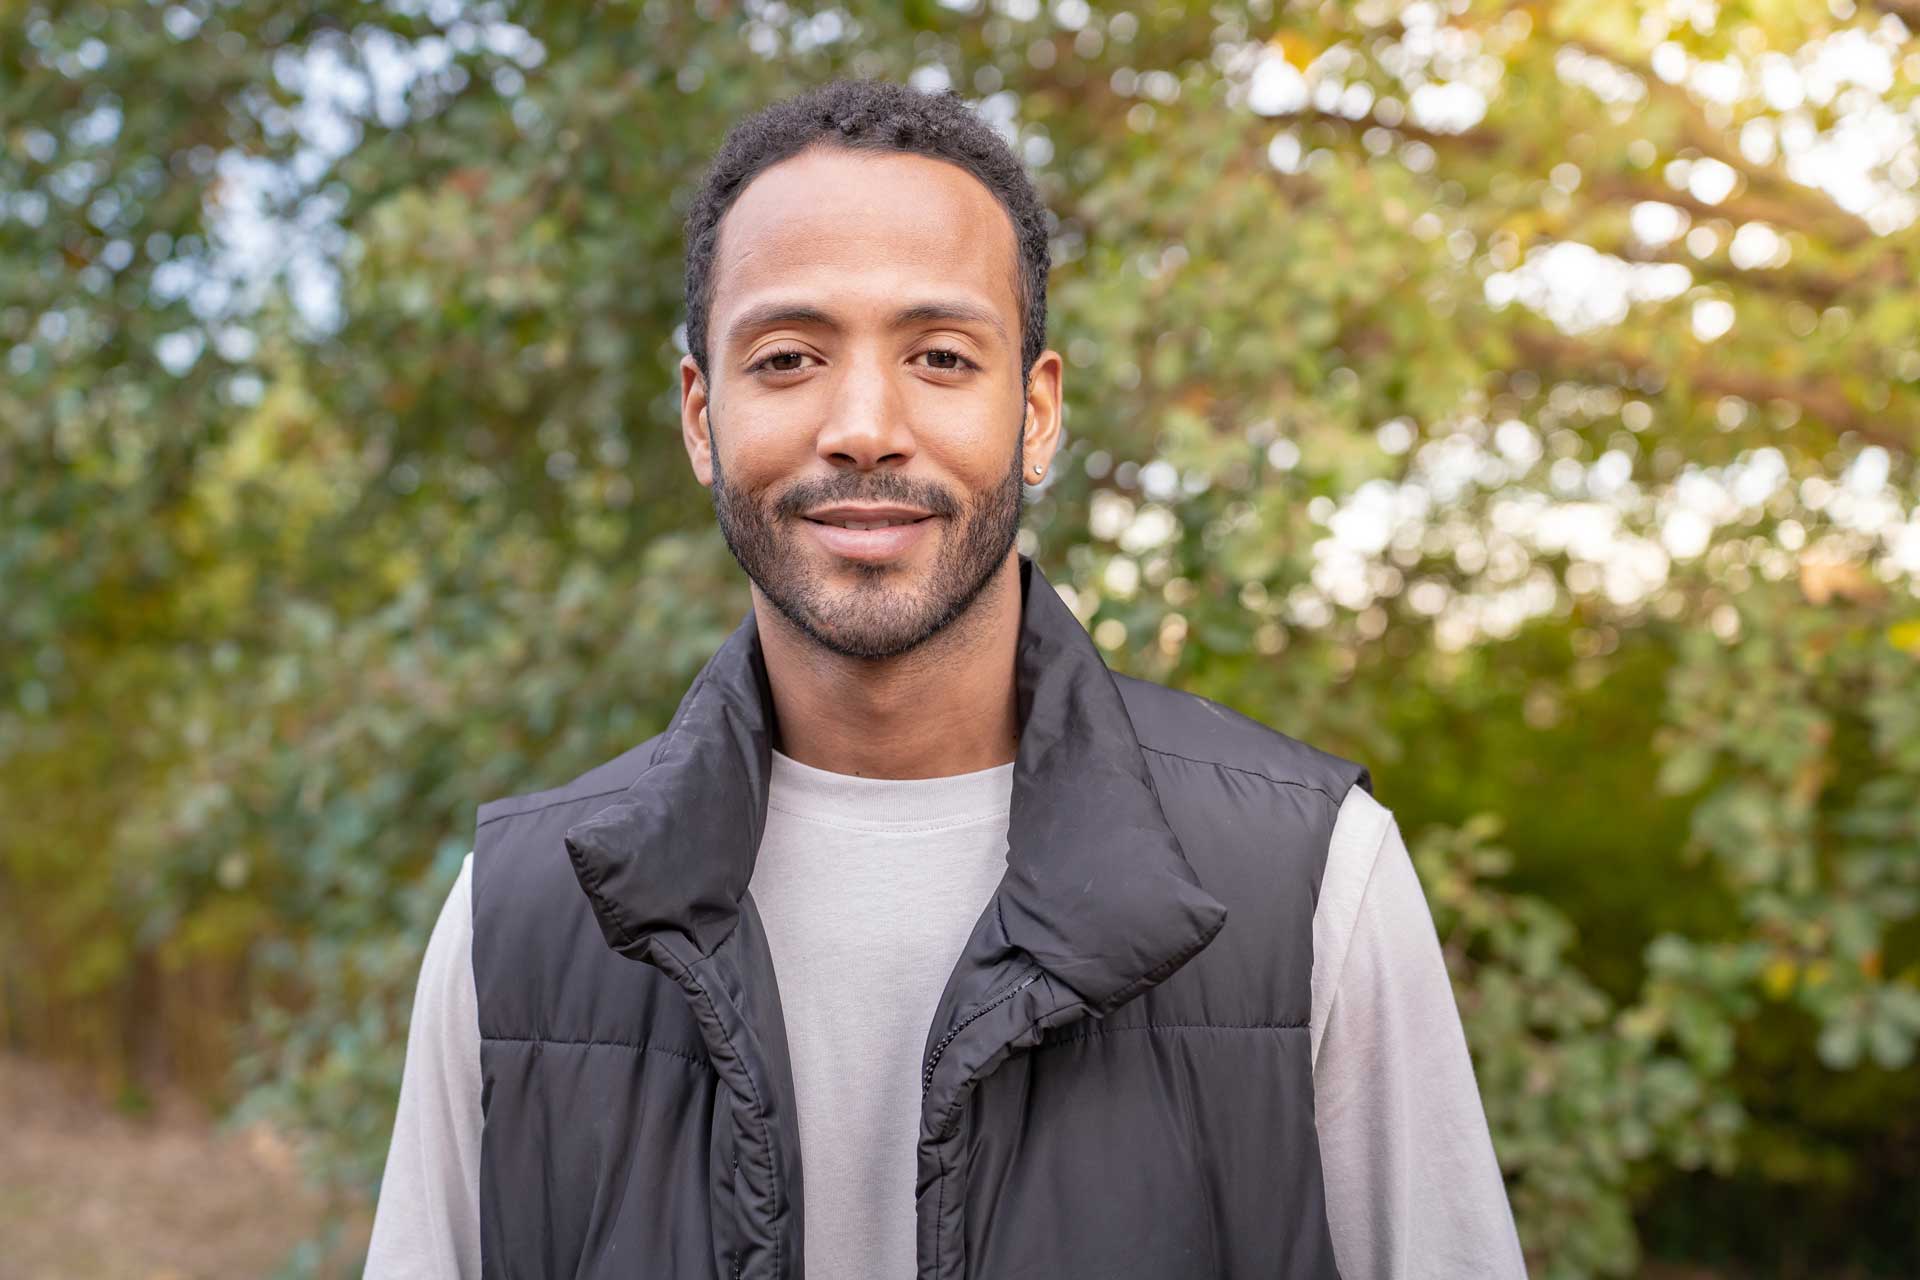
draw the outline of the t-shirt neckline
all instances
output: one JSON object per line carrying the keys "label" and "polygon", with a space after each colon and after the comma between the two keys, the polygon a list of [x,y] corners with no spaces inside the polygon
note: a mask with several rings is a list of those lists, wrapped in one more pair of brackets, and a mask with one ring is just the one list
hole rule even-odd
{"label": "t-shirt neckline", "polygon": [[769,807],[802,817],[874,829],[899,830],[944,826],[1008,816],[1014,761],[969,773],[928,778],[892,779],[843,774],[806,765],[775,749],[772,754],[769,788]]}

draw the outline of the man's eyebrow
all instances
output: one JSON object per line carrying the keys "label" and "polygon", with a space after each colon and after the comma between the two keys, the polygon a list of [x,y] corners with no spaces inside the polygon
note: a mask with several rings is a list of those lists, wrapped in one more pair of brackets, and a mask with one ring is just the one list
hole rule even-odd
{"label": "man's eyebrow", "polygon": [[756,305],[745,310],[732,322],[727,331],[725,341],[730,345],[738,342],[754,332],[783,325],[798,325],[831,328],[839,328],[838,324],[830,314],[820,308],[804,304],[776,301]]}
{"label": "man's eyebrow", "polygon": [[935,301],[909,305],[898,310],[891,317],[892,326],[898,328],[942,320],[973,324],[991,329],[1004,343],[1010,340],[1005,325],[995,311],[969,302],[957,301]]}
{"label": "man's eyebrow", "polygon": [[[727,329],[725,341],[729,345],[737,344],[753,333],[784,325],[810,326],[829,329],[843,327],[832,314],[818,307],[802,303],[774,301],[749,307],[733,320]],[[1005,324],[994,310],[974,303],[958,300],[936,300],[911,304],[895,311],[889,318],[890,327],[903,328],[935,321],[948,321],[987,327],[1004,342],[1011,341]]]}

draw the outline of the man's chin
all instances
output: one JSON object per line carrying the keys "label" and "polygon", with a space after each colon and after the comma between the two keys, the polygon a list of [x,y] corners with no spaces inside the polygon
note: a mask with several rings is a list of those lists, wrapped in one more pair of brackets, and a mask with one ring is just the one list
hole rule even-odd
{"label": "man's chin", "polygon": [[795,590],[771,601],[781,613],[824,646],[846,656],[877,658],[895,656],[928,639],[929,612],[923,591],[902,589],[871,581],[840,581],[815,577],[810,583],[787,582]]}
{"label": "man's chin", "polygon": [[893,628],[875,629],[869,626],[851,625],[822,626],[816,623],[813,633],[815,641],[834,653],[849,658],[877,661],[898,657],[924,644],[931,637],[922,627],[904,631]]}

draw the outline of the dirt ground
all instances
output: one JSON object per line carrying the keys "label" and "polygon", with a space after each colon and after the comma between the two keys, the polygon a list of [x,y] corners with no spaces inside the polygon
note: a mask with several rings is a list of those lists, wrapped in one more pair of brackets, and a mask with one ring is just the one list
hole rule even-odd
{"label": "dirt ground", "polygon": [[[325,1205],[302,1181],[288,1145],[266,1129],[222,1133],[203,1110],[180,1098],[159,1098],[149,1115],[136,1119],[121,1114],[47,1066],[0,1053],[0,1242],[0,1280],[186,1280],[274,1276],[292,1249],[323,1221]],[[370,1224],[363,1211],[351,1215],[349,1250],[359,1258]]]}

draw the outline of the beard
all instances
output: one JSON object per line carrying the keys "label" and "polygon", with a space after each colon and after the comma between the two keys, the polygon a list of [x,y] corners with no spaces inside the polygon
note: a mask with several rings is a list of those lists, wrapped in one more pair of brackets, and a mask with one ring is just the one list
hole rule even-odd
{"label": "beard", "polygon": [[[958,501],[944,489],[914,484],[887,470],[864,476],[849,472],[793,484],[768,501],[730,486],[724,478],[711,404],[708,419],[713,470],[712,499],[718,524],[732,554],[750,580],[785,619],[823,649],[847,658],[882,659],[904,654],[927,642],[964,614],[1005,562],[1015,541],[1025,506],[1023,436],[1017,423],[1011,468],[995,483]],[[909,572],[896,565],[844,562],[840,573],[853,579],[851,587],[834,586],[820,567],[827,554],[800,525],[803,512],[836,502],[898,503],[924,509],[939,519],[939,546],[921,581],[901,581]]]}

